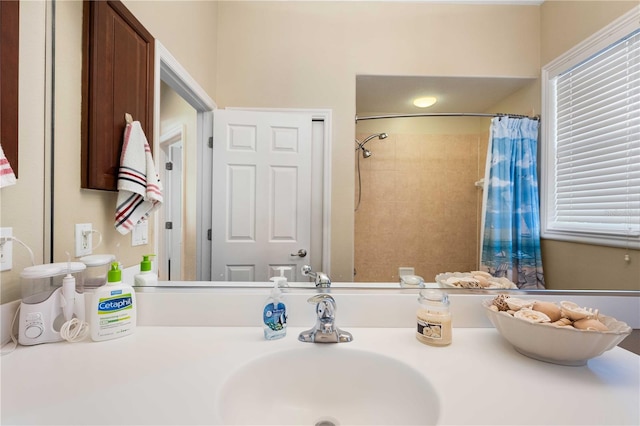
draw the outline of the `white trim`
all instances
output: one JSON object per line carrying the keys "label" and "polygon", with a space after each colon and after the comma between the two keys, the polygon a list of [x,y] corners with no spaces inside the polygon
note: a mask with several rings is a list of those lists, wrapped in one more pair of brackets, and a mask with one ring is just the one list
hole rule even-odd
{"label": "white trim", "polygon": [[185,131],[185,126],[181,124],[173,127],[168,130],[161,135],[160,140],[160,146],[170,145],[174,143],[183,139],[183,135]]}
{"label": "white trim", "polygon": [[[203,209],[203,205],[210,205],[211,191],[205,191],[204,183],[211,181],[210,177],[212,160],[212,155],[206,143],[209,136],[212,136],[213,128],[212,111],[218,107],[207,93],[165,47],[156,38],[155,42],[154,105],[154,153],[159,147],[160,119],[160,93],[161,81],[165,82],[179,95],[197,111],[197,146],[199,162],[197,166],[197,224],[197,250],[198,256],[197,263],[198,267],[197,280],[210,280],[210,248],[206,236],[206,231],[211,225],[211,214],[210,209]],[[154,228],[154,249],[157,254],[159,246],[160,222],[156,212]]]}
{"label": "white trim", "polygon": [[[542,117],[555,117],[555,109],[552,79],[593,55],[640,28],[640,5],[635,7],[619,18],[546,65],[542,69],[541,76],[542,82],[541,87]],[[541,205],[541,238],[546,239],[629,248],[640,248],[640,237],[632,236],[607,235],[603,233],[571,232],[564,230],[553,229],[548,219],[553,205],[553,196],[552,189],[555,157],[556,157],[555,146],[551,143],[554,139],[555,131],[555,120],[547,119],[541,120],[541,175],[540,179]]]}

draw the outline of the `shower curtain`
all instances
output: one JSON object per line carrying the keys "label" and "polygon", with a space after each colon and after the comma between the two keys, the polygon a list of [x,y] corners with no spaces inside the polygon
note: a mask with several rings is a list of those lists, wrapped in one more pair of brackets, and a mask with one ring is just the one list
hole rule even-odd
{"label": "shower curtain", "polygon": [[486,186],[484,193],[483,230],[481,246],[481,264],[480,268],[498,277],[507,277],[520,288],[526,289],[545,288],[540,247],[540,224],[537,170],[537,145],[539,121],[527,118],[512,118],[503,116],[492,119],[485,177]]}

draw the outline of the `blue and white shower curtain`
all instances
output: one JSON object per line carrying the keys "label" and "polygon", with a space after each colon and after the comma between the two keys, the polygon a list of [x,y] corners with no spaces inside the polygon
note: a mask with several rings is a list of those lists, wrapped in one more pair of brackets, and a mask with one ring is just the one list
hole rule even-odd
{"label": "blue and white shower curtain", "polygon": [[539,121],[527,118],[511,118],[503,116],[492,119],[485,178],[483,225],[480,268],[498,277],[507,277],[520,288],[526,289],[545,288],[540,247],[540,227],[539,198],[537,174],[537,145]]}

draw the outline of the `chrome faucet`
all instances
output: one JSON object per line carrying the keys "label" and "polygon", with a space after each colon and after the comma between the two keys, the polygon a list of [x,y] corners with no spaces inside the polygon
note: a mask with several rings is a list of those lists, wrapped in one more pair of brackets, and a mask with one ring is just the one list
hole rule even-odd
{"label": "chrome faucet", "polygon": [[315,281],[315,286],[321,288],[329,288],[331,285],[331,281],[329,277],[325,273],[321,272],[313,272],[310,265],[304,265],[301,269],[302,275],[312,277]]}
{"label": "chrome faucet", "polygon": [[342,330],[335,326],[335,321],[336,303],[334,299],[331,295],[324,293],[313,296],[307,300],[310,303],[316,303],[317,320],[315,326],[311,329],[300,333],[298,340],[303,342],[320,343],[332,343],[349,342],[353,340],[351,333]]}

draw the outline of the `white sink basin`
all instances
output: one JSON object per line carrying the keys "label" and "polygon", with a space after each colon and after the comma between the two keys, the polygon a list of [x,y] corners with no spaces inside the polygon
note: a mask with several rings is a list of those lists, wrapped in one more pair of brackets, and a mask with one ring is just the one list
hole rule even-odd
{"label": "white sink basin", "polygon": [[222,424],[281,425],[289,424],[326,426],[337,425],[424,425],[437,424],[440,404],[436,391],[426,378],[403,362],[371,352],[352,349],[346,344],[326,345],[306,344],[303,347],[265,355],[246,364],[233,373],[222,386],[217,398],[218,415]]}

